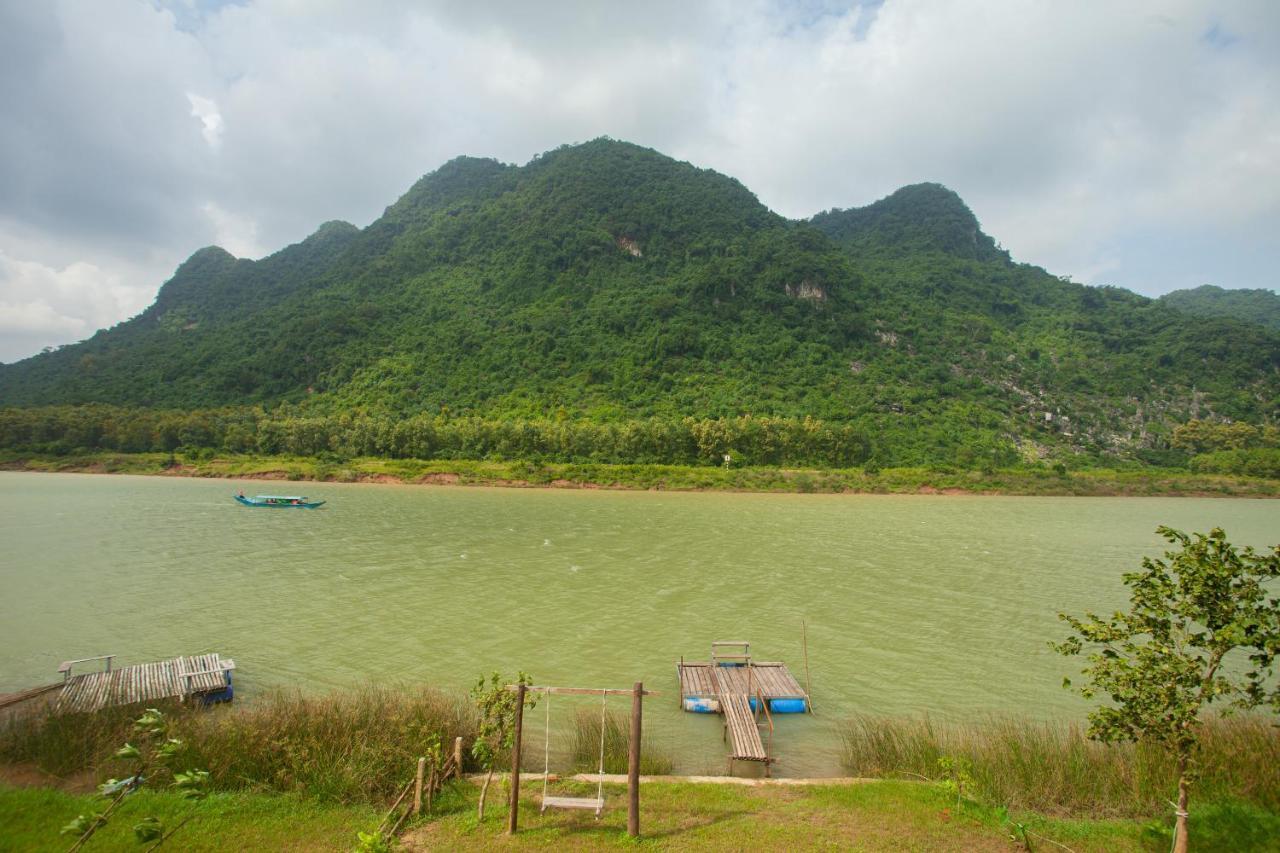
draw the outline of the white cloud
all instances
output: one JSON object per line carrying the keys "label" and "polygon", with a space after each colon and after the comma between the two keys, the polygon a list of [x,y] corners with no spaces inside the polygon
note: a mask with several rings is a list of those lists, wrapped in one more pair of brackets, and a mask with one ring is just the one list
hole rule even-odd
{"label": "white cloud", "polygon": [[[0,77],[15,82],[0,93],[0,250],[63,272],[80,260],[109,277],[154,291],[179,260],[212,241],[249,258],[296,241],[330,218],[366,224],[422,174],[462,153],[520,162],[557,145],[605,135],[637,142],[736,176],[774,209],[791,216],[867,203],[906,183],[936,179],[956,189],[1014,256],[1093,283],[1114,283],[1152,293],[1209,281],[1227,286],[1275,286],[1280,226],[1280,16],[1271,0],[1065,3],[1033,0],[888,0],[883,3],[657,2],[636,11],[594,2],[435,3],[139,0],[0,5]],[[67,305],[50,315],[99,323],[95,310]],[[4,284],[0,302],[21,305]]]}
{"label": "white cloud", "polygon": [[0,345],[0,361],[11,361],[31,354],[44,347],[84,339],[101,327],[111,325],[142,310],[154,295],[152,289],[127,286],[119,277],[88,263],[78,262],[59,269],[36,262],[15,259],[0,251]]}
{"label": "white cloud", "polygon": [[201,133],[209,147],[215,151],[220,147],[224,124],[222,116],[218,111],[217,105],[213,100],[188,92],[187,97],[191,105],[191,116],[200,120],[202,127]]}
{"label": "white cloud", "polygon": [[220,246],[236,257],[257,259],[265,254],[257,241],[258,226],[256,222],[236,216],[214,202],[206,202],[201,208],[212,223],[215,231],[215,244]]}

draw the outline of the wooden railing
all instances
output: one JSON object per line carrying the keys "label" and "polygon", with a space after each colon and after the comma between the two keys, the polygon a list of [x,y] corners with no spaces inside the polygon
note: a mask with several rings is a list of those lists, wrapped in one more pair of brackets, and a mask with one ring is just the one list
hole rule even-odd
{"label": "wooden railing", "polygon": [[105,655],[67,661],[62,662],[58,669],[59,673],[63,674],[65,683],[70,680],[72,668],[74,664],[102,660],[106,660],[105,672],[111,672],[112,666],[112,661],[116,655]]}

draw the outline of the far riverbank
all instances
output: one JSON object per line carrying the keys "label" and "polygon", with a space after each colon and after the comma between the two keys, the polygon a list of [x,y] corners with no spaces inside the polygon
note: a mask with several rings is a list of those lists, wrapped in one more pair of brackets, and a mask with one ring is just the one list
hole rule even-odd
{"label": "far riverbank", "polygon": [[70,473],[95,473],[322,482],[490,486],[494,487],[851,494],[942,494],[961,495],[1280,498],[1280,480],[1199,474],[1173,469],[1055,471],[1039,468],[969,471],[921,468],[861,469],[788,469],[769,467],[700,467],[694,466],[546,463],[510,461],[430,460],[363,458],[341,460],[277,456],[99,452],[59,456],[9,453],[0,454],[0,470]]}

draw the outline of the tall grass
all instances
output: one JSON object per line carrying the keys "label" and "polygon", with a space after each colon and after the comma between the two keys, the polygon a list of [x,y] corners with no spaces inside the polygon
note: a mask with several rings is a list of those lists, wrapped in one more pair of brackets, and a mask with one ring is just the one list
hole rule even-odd
{"label": "tall grass", "polygon": [[[64,777],[103,765],[121,745],[132,737],[132,723],[142,713],[139,706],[108,708],[96,713],[56,713],[46,707],[34,712],[10,711],[0,725],[0,761],[12,763],[33,763],[45,772],[57,777]],[[155,704],[171,717],[184,715],[186,709],[177,703],[163,702]]]}
{"label": "tall grass", "polygon": [[[357,802],[382,798],[398,789],[412,776],[417,759],[437,737],[447,755],[456,736],[464,737],[464,761],[477,728],[474,710],[465,697],[426,688],[402,689],[372,687],[317,696],[280,690],[240,707],[214,708],[174,704],[161,706],[171,720],[171,734],[186,743],[182,764],[209,770],[212,788],[227,790],[269,790],[300,793],[328,801]],[[94,714],[47,714],[13,718],[0,729],[0,760],[32,762],[45,771],[61,776],[88,769],[103,777],[120,772],[112,753],[130,737],[132,721],[141,711],[136,707],[110,709]]]}
{"label": "tall grass", "polygon": [[[858,716],[843,727],[843,763],[850,774],[864,776],[939,777],[939,757],[959,758],[970,764],[971,796],[994,804],[1049,813],[1112,817],[1148,817],[1169,812],[1168,800],[1176,794],[1177,776],[1174,762],[1157,746],[1149,744],[1102,744],[1088,739],[1079,725],[1042,723],[1016,718],[992,718],[976,724],[940,724],[930,720]],[[1238,798],[1272,810],[1280,810],[1280,730],[1264,718],[1246,715],[1211,719],[1205,723],[1193,798]]]}
{"label": "tall grass", "polygon": [[[581,708],[576,711],[573,730],[570,736],[573,769],[577,772],[596,773],[600,766],[601,732],[602,716],[590,709]],[[604,716],[604,772],[612,774],[627,773],[629,764],[629,719],[615,713],[609,713]],[[668,775],[673,771],[673,761],[670,756],[657,750],[647,738],[642,737],[641,746],[640,772],[645,775]]]}

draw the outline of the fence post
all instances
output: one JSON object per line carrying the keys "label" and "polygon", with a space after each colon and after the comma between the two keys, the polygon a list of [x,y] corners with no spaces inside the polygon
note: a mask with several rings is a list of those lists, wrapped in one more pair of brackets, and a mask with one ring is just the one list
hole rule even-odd
{"label": "fence post", "polygon": [[517,833],[519,798],[523,708],[527,689],[525,683],[518,683],[516,693],[516,704],[514,720],[514,735],[511,778],[510,783],[510,798],[508,834],[513,835]]}
{"label": "fence post", "polygon": [[422,793],[424,778],[426,759],[425,757],[419,757],[417,764],[415,782],[413,812],[414,816],[420,815],[422,804]]}

